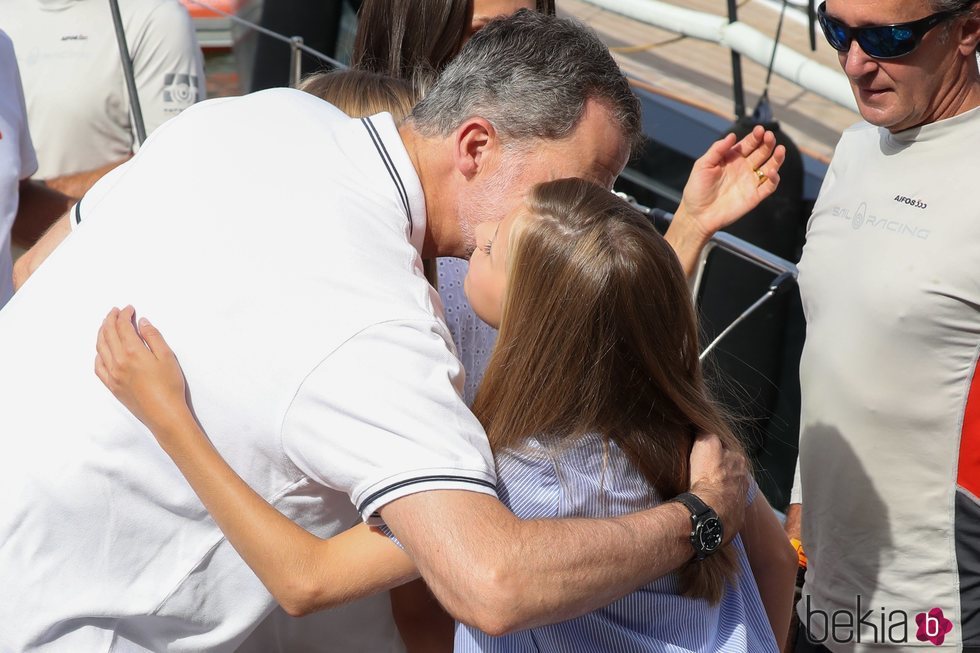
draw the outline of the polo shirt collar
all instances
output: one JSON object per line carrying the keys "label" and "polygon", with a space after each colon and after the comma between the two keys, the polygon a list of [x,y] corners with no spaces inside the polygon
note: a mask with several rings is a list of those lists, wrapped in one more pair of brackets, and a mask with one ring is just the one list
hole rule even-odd
{"label": "polo shirt collar", "polygon": [[361,120],[368,132],[379,156],[385,164],[406,214],[408,235],[411,243],[421,255],[426,227],[426,212],[424,195],[420,180],[391,115],[385,112]]}

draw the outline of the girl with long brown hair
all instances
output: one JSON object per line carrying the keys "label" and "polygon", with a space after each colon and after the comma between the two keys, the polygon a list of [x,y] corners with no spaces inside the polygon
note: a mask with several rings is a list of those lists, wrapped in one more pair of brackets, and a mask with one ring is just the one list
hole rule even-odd
{"label": "girl with long brown hair", "polygon": [[[499,497],[521,518],[602,517],[639,510],[676,497],[688,488],[688,454],[698,432],[717,432],[727,448],[740,446],[710,397],[700,371],[696,322],[683,272],[671,248],[644,218],[606,190],[583,180],[561,180],[537,186],[523,206],[500,222],[481,224],[465,288],[475,310],[489,323],[500,327],[500,338],[474,408],[486,427],[497,460]],[[414,574],[410,558],[387,538],[362,526],[325,542],[301,530],[255,495],[212,449],[187,404],[179,365],[158,331],[143,319],[135,330],[132,308],[111,311],[100,332],[98,374],[113,393],[150,429],[187,478],[232,543],[282,605],[295,614],[326,607],[406,581]],[[776,653],[787,635],[797,558],[763,496],[751,491],[744,530],[713,555],[696,561],[603,609],[560,624],[494,637],[461,624],[456,630],[456,651],[595,650],[640,651],[728,651]],[[296,588],[311,586],[318,587],[313,596]]]}

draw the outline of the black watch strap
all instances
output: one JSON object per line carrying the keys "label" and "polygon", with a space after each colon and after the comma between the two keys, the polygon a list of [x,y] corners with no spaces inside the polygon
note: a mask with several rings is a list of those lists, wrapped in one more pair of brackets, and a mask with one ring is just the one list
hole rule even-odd
{"label": "black watch strap", "polygon": [[694,552],[696,560],[703,560],[718,550],[723,542],[724,528],[716,512],[695,495],[690,492],[686,492],[676,496],[672,500],[680,503],[686,507],[691,514],[692,529],[690,535],[690,539]]}
{"label": "black watch strap", "polygon": [[693,520],[714,511],[698,497],[689,491],[676,496],[673,500],[683,504],[691,512]]}

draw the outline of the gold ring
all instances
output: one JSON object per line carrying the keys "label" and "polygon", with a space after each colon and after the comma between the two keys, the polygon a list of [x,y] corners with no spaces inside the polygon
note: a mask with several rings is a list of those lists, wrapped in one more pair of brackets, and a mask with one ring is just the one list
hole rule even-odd
{"label": "gold ring", "polygon": [[768,180],[768,176],[760,169],[753,169],[760,183],[764,183]]}

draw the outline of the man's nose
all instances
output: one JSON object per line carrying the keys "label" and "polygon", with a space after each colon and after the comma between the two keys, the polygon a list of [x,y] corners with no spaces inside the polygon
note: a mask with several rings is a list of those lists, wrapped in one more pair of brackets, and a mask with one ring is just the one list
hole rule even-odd
{"label": "man's nose", "polygon": [[839,54],[842,67],[846,75],[851,79],[856,80],[865,75],[873,71],[877,65],[876,60],[867,55],[860,46],[857,39],[852,39],[848,52]]}

